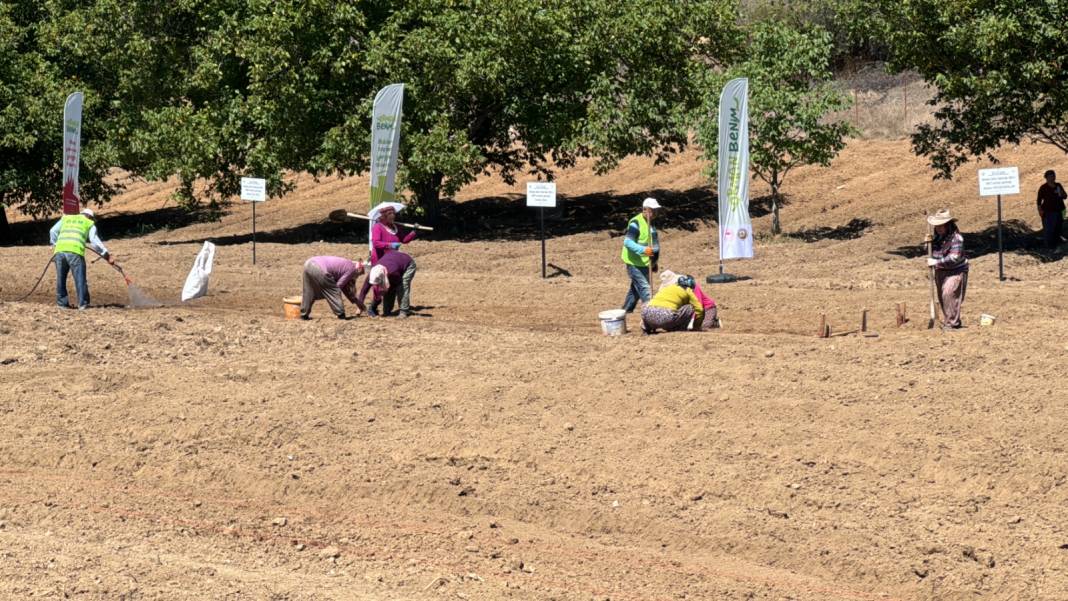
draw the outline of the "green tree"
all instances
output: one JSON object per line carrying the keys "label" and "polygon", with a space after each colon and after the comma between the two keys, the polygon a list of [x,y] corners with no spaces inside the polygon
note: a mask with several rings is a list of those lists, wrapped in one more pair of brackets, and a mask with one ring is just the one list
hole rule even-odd
{"label": "green tree", "polygon": [[[368,68],[381,84],[405,82],[406,91],[401,151],[401,182],[414,192],[420,204],[434,212],[440,194],[451,195],[483,173],[495,172],[511,184],[519,173],[551,175],[552,166],[570,166],[580,157],[596,157],[598,170],[608,171],[623,157],[633,154],[651,155],[661,159],[687,144],[687,115],[698,100],[686,76],[697,65],[717,62],[735,47],[734,13],[729,3],[719,0],[579,0],[551,3],[534,0],[408,0],[391,12],[369,41]],[[369,112],[370,97],[361,111]]]}
{"label": "green tree", "polygon": [[866,5],[872,21],[891,46],[893,70],[915,69],[937,92],[930,102],[935,109],[936,124],[922,124],[912,138],[915,153],[928,158],[938,177],[949,178],[960,165],[983,156],[995,161],[994,151],[1004,143],[1017,144],[1023,140],[1050,143],[1068,154],[1068,31],[1068,3],[1056,0],[1023,1],[1019,0],[952,2],[921,0],[906,2],[870,0]]}
{"label": "green tree", "polygon": [[845,147],[845,138],[854,131],[847,122],[833,120],[829,115],[850,107],[850,98],[832,86],[829,59],[831,44],[830,36],[820,28],[803,30],[775,21],[755,24],[752,29],[744,61],[731,66],[726,72],[706,71],[698,84],[704,92],[704,102],[697,118],[697,136],[714,177],[718,147],[718,103],[723,84],[735,77],[747,77],[749,81],[749,114],[750,158],[753,176],[770,185],[773,215],[772,233],[781,234],[779,214],[782,184],[788,173],[796,167],[804,165],[827,165]]}
{"label": "green tree", "polygon": [[356,3],[321,0],[189,0],[148,2],[133,0],[97,0],[91,9],[94,21],[112,27],[105,48],[81,48],[103,61],[119,108],[110,133],[116,142],[120,165],[150,180],[163,180],[176,175],[179,181],[178,200],[190,207],[205,197],[213,203],[237,194],[241,176],[266,177],[270,194],[278,196],[289,189],[284,177],[287,171],[353,174],[366,169],[368,150],[352,141],[367,138],[367,118],[354,110],[372,90],[361,68],[366,37],[364,14]]}
{"label": "green tree", "polygon": [[90,81],[67,69],[56,57],[58,51],[54,28],[49,26],[55,14],[48,3],[22,1],[0,3],[0,107],[0,192],[0,241],[4,241],[8,234],[5,207],[12,207],[38,217],[54,212],[61,204],[63,137],[61,118],[66,95],[79,89],[84,92],[80,193],[84,202],[103,202],[115,189],[105,181],[112,162],[109,146],[103,142],[107,117],[104,104]]}

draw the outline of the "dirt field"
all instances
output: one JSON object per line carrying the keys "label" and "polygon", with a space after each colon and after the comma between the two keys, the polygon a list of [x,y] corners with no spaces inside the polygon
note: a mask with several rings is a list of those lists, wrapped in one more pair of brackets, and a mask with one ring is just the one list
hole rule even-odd
{"label": "dirt field", "polygon": [[[624,223],[649,192],[665,203],[662,266],[702,277],[715,270],[714,213],[694,152],[660,168],[634,159],[604,178],[580,168],[559,177],[564,209],[550,218],[549,261],[568,273],[542,281],[533,219],[515,189],[486,178],[445,209],[446,227],[407,248],[419,264],[413,296],[420,318],[335,320],[320,302],[312,322],[282,321],[280,297],[299,293],[301,264],[309,255],[357,253],[350,229],[323,221],[331,208],[365,209],[367,182],[300,179],[297,193],[262,206],[257,266],[252,266],[248,206],[234,205],[221,223],[174,223],[165,185],[137,184],[102,212],[101,232],[136,283],[168,307],[128,310],[124,282],[101,262],[89,267],[95,309],[81,313],[54,308],[52,273],[28,302],[0,304],[0,598],[161,599],[799,599],[1068,599],[1068,411],[1064,358],[1068,353],[1068,282],[1060,256],[1034,253],[1034,192],[1046,167],[1068,173],[1063,155],[1039,145],[1004,151],[1003,162],[1020,167],[1025,194],[1006,199],[1008,282],[998,283],[993,200],[977,198],[974,167],[951,183],[935,182],[904,141],[853,143],[832,168],[791,174],[782,238],[758,237],[756,260],[728,265],[751,280],[706,289],[721,305],[725,331],[639,337],[603,338],[595,314],[620,304],[628,282],[618,257]],[[973,259],[962,333],[927,331],[922,211],[946,205],[959,215]],[[0,248],[0,299],[10,301],[28,291],[50,255],[47,245]],[[219,243],[209,296],[185,305],[175,303],[186,274],[203,239]],[[864,307],[880,337],[813,337],[820,312],[838,333],[855,328]],[[37,240],[50,224],[20,222],[16,234]],[[895,302],[906,302],[911,321],[899,330],[893,323]],[[770,227],[764,203],[753,202],[758,233]],[[998,316],[994,327],[978,327],[982,312]]]}

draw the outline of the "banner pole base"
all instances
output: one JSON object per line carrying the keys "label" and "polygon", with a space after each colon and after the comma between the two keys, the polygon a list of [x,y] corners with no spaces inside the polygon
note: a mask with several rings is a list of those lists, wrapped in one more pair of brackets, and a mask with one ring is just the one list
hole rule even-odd
{"label": "banner pole base", "polygon": [[707,276],[705,281],[710,284],[729,283],[739,281],[740,277],[733,274],[727,273],[721,271],[720,273]]}

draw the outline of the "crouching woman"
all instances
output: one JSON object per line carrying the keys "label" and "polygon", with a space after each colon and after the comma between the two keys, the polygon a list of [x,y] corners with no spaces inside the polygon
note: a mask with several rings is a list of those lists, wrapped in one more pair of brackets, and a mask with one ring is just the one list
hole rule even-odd
{"label": "crouching woman", "polygon": [[697,323],[702,322],[704,315],[704,306],[694,293],[695,281],[691,276],[682,275],[674,282],[662,286],[650,302],[644,306],[641,313],[642,319],[642,334],[652,334],[658,330],[671,331],[684,331],[689,327],[691,320]]}

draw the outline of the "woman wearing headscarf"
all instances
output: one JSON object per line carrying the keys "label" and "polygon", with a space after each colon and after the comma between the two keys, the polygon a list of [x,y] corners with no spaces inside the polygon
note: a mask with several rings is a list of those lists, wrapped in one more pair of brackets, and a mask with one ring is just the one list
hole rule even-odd
{"label": "woman wearing headscarf", "polygon": [[690,321],[701,322],[704,314],[704,307],[694,293],[695,281],[691,276],[684,275],[673,278],[669,276],[649,303],[643,306],[641,313],[642,321],[641,326],[643,334],[651,334],[661,329],[665,331],[684,331],[689,327]]}
{"label": "woman wearing headscarf", "polygon": [[372,243],[371,248],[371,265],[377,265],[382,257],[391,252],[399,250],[402,244],[406,244],[415,238],[417,232],[413,230],[405,234],[402,239],[399,235],[399,231],[395,223],[396,212],[393,206],[387,205],[379,209],[371,234]]}
{"label": "woman wearing headscarf", "polygon": [[932,244],[932,256],[927,259],[928,266],[933,268],[944,320],[944,328],[962,328],[961,315],[961,308],[966,291],[969,267],[964,251],[963,238],[957,226],[956,221],[948,209],[943,209],[927,217],[928,223],[934,227],[934,236]]}
{"label": "woman wearing headscarf", "polygon": [[[399,318],[406,318],[410,316],[411,285],[416,271],[416,264],[409,254],[398,251],[391,251],[380,258],[378,264],[371,268],[357,299],[358,304],[362,306],[368,293],[373,290],[373,301],[366,307],[369,317],[391,314],[395,300],[399,299]],[[384,310],[380,313],[379,309],[380,303],[384,303]]]}
{"label": "woman wearing headscarf", "polygon": [[[693,290],[694,294],[702,306],[704,312],[702,320],[694,320],[692,330],[697,331],[719,328],[720,324],[718,317],[718,309],[714,300],[705,294],[694,280]],[[663,288],[677,283],[681,276],[670,270],[663,270],[660,275],[660,287]]]}
{"label": "woman wearing headscarf", "polygon": [[340,319],[345,319],[345,311],[342,299],[342,295],[362,309],[362,304],[357,298],[355,292],[356,279],[364,273],[365,266],[363,260],[353,261],[343,257],[329,256],[317,256],[306,260],[303,271],[303,289],[300,313],[302,319],[309,320],[312,307],[316,300],[325,298],[333,313]]}

